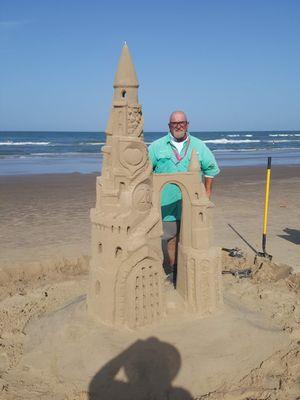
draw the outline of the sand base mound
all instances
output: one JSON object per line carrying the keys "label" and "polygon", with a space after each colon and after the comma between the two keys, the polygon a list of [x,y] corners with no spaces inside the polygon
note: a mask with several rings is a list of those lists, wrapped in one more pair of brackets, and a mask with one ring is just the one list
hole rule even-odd
{"label": "sand base mound", "polygon": [[26,331],[25,353],[20,368],[49,384],[57,390],[56,397],[63,396],[68,385],[68,391],[77,389],[88,394],[90,399],[135,399],[168,398],[170,391],[181,390],[192,398],[213,391],[217,386],[240,379],[276,351],[289,343],[288,335],[277,328],[260,315],[240,306],[232,297],[226,300],[225,308],[217,314],[206,318],[196,319],[194,315],[180,315],[158,325],[135,331],[121,331],[100,324],[96,324],[87,317],[85,300],[81,297],[56,312],[30,324]]}
{"label": "sand base mound", "polygon": [[[86,275],[69,277],[67,281],[43,283],[43,287],[27,289],[3,300],[0,306],[2,328],[1,341],[5,353],[0,351],[1,394],[4,399],[86,400],[119,399],[224,399],[228,400],[263,399],[296,399],[300,391],[300,317],[299,276],[286,267],[279,267],[271,263],[257,264],[250,259],[236,260],[224,257],[223,264],[237,271],[250,266],[255,273],[248,279],[241,279],[230,274],[224,275],[225,306],[219,313],[205,318],[199,318],[176,309],[165,322],[135,331],[120,330],[96,323],[87,317],[85,296],[87,283]],[[8,366],[6,373],[1,373],[1,358],[3,363]],[[170,288],[170,297],[174,298],[174,292]],[[8,316],[13,311],[13,317]]]}

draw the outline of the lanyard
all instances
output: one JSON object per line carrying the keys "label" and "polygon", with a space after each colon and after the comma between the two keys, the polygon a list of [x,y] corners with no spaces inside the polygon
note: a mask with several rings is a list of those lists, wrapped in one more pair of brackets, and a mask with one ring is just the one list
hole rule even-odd
{"label": "lanyard", "polygon": [[183,156],[181,157],[177,149],[175,148],[171,145],[173,152],[178,162],[179,162],[186,156],[189,146],[190,143],[190,139],[188,139],[185,151]]}

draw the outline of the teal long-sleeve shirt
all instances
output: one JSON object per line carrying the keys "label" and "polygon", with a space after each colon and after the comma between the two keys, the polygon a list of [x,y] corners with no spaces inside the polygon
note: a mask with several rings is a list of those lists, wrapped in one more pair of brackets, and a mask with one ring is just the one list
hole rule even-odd
{"label": "teal long-sleeve shirt", "polygon": [[[192,150],[195,149],[198,156],[202,172],[207,177],[213,177],[217,175],[220,170],[213,154],[203,141],[188,134],[188,139],[185,143],[180,153],[181,161],[177,158],[174,152],[174,147],[172,144],[170,133],[153,142],[149,147],[149,154],[153,168],[153,172],[158,173],[172,173],[188,171]],[[162,189],[161,197],[162,221],[178,221],[181,219],[182,203],[182,199],[181,192],[178,186],[174,184],[168,184]]]}

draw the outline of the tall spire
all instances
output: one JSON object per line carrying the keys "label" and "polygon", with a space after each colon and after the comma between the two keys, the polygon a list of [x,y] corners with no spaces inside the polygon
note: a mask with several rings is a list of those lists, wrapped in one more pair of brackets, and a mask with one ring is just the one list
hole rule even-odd
{"label": "tall spire", "polygon": [[196,152],[195,149],[193,149],[191,155],[189,167],[189,170],[190,172],[195,171],[200,171],[201,169],[199,162],[199,160]]}
{"label": "tall spire", "polygon": [[114,87],[138,87],[139,85],[137,77],[135,70],[129,50],[129,49],[125,41],[122,50],[121,55],[119,61],[118,68],[115,77],[114,83]]}

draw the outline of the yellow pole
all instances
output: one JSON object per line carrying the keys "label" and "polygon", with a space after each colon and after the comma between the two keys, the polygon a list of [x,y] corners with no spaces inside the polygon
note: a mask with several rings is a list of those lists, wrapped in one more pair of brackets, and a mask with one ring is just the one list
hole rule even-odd
{"label": "yellow pole", "polygon": [[266,252],[266,241],[267,227],[268,215],[269,197],[270,187],[271,167],[271,157],[268,157],[267,173],[266,177],[266,181],[265,200],[264,211],[263,226],[262,245],[262,250],[265,255]]}

